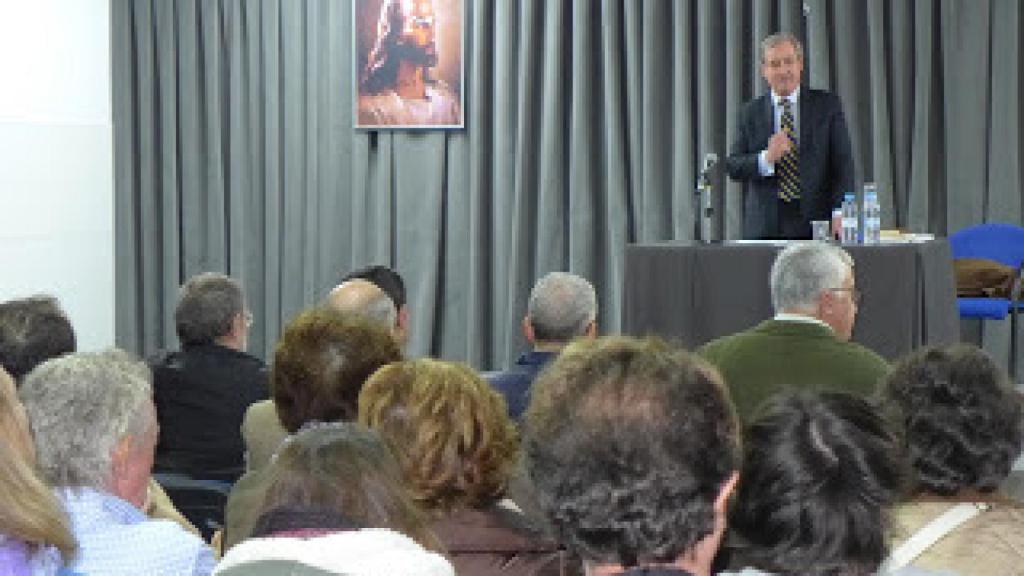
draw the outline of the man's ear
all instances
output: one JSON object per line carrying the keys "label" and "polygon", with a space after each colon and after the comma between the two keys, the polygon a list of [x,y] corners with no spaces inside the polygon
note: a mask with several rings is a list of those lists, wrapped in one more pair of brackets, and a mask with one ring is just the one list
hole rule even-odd
{"label": "man's ear", "polygon": [[530,321],[528,316],[524,316],[522,323],[522,328],[524,336],[527,342],[532,345],[535,344],[535,336],[534,329]]}
{"label": "man's ear", "polygon": [[409,324],[409,313],[407,305],[403,305],[398,311],[396,322],[398,328],[403,331],[407,331]]}
{"label": "man's ear", "polygon": [[584,332],[584,337],[591,339],[598,337],[598,326],[596,320],[592,320],[587,326]]}

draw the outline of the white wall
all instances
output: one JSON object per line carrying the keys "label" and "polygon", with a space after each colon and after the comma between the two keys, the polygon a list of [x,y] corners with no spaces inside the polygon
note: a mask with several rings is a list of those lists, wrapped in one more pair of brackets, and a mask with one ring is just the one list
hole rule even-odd
{"label": "white wall", "polygon": [[114,284],[113,175],[110,51],[110,0],[0,0],[0,300],[37,293],[56,294],[75,325],[80,349],[96,349],[114,345]]}

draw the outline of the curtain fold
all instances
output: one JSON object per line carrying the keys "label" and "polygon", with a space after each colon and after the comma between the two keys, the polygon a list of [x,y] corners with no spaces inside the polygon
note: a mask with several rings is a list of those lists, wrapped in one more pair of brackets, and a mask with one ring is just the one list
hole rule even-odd
{"label": "curtain fold", "polygon": [[[806,84],[835,91],[842,100],[853,139],[857,182],[878,182],[885,226],[943,234],[985,220],[1022,223],[1024,146],[1022,111],[1024,17],[1018,0],[915,0],[911,2],[808,0],[524,0],[512,1],[464,0],[465,129],[457,131],[354,131],[352,0],[112,0],[112,37],[116,215],[117,337],[119,345],[143,355],[174,344],[173,310],[179,283],[203,270],[222,270],[242,280],[255,320],[249,350],[268,358],[284,324],[303,308],[316,304],[347,270],[370,263],[390,264],[406,277],[413,322],[409,355],[431,354],[466,361],[481,369],[504,367],[526,347],[519,327],[533,282],[550,270],[568,270],[590,278],[598,288],[602,331],[618,332],[625,244],[692,239],[694,227],[693,191],[704,154],[726,155],[741,104],[767,89],[760,77],[759,41],[774,30],[791,30],[806,41]],[[738,238],[742,220],[741,186],[714,170],[715,237]]]}

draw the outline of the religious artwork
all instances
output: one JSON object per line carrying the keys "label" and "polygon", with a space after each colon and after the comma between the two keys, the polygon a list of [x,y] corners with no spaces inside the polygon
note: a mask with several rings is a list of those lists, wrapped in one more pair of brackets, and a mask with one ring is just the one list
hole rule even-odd
{"label": "religious artwork", "polygon": [[367,129],[426,128],[460,128],[464,126],[463,84],[463,0],[353,0],[355,95],[355,127]]}

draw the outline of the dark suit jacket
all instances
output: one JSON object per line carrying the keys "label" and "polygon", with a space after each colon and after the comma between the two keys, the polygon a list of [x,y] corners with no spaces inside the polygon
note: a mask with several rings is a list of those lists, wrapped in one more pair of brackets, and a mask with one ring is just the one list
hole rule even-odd
{"label": "dark suit jacket", "polygon": [[[743,236],[748,239],[775,238],[811,238],[810,221],[815,220],[830,220],[832,208],[838,207],[845,192],[853,190],[853,161],[849,135],[839,99],[831,93],[801,86],[798,111],[801,194],[798,210],[786,210],[778,196],[778,176],[762,177],[758,169],[758,153],[767,148],[768,140],[775,131],[771,95],[767,93],[747,103],[741,111],[738,132],[732,143],[726,162],[726,171],[732,179],[745,182]],[[784,216],[780,227],[780,207]]]}
{"label": "dark suit jacket", "polygon": [[486,373],[482,376],[505,398],[510,418],[518,422],[529,403],[529,394],[532,383],[539,373],[555,356],[554,352],[531,351],[519,357],[514,366],[507,371]]}
{"label": "dark suit jacket", "polygon": [[154,401],[160,426],[154,471],[181,473],[197,478],[235,480],[243,470],[243,444],[239,430],[245,410],[252,404],[268,396],[267,371],[262,361],[245,353],[214,344],[183,347],[181,351],[160,353],[149,361],[153,374]]}

